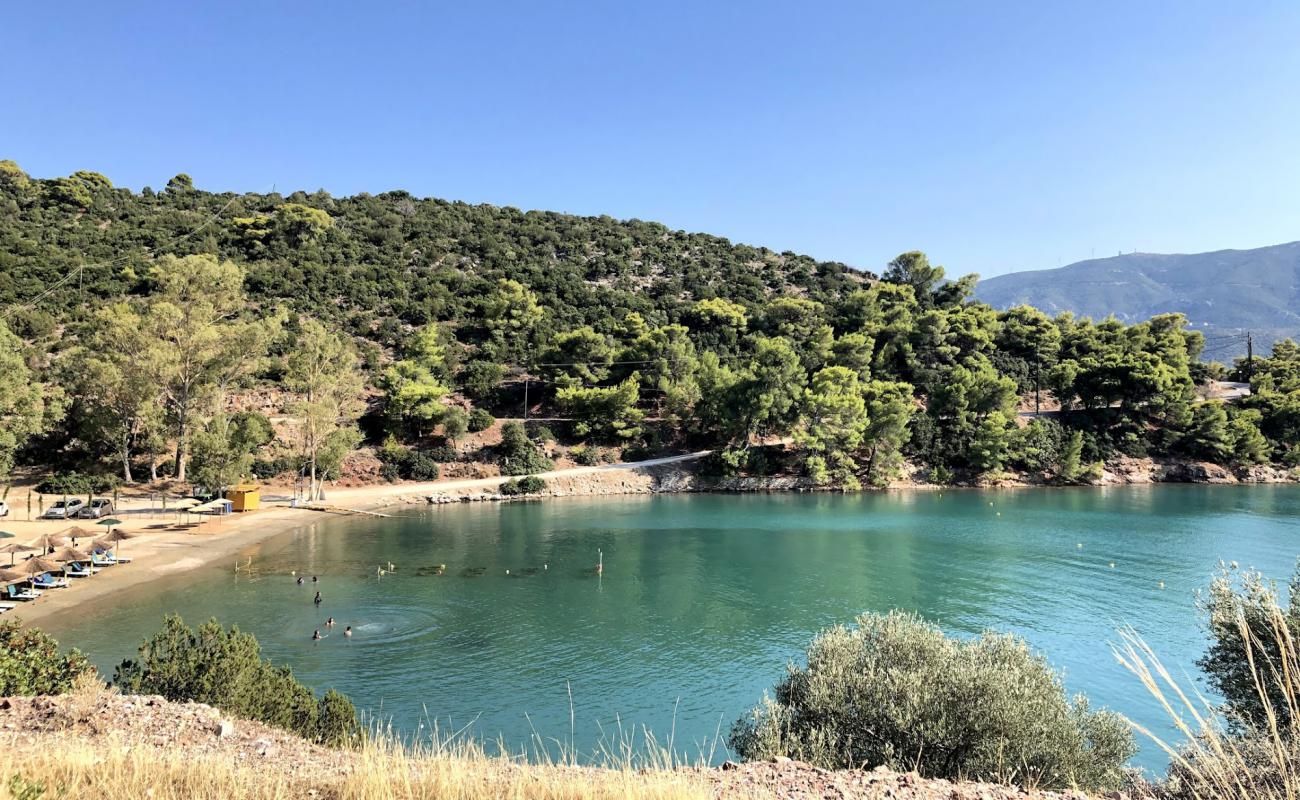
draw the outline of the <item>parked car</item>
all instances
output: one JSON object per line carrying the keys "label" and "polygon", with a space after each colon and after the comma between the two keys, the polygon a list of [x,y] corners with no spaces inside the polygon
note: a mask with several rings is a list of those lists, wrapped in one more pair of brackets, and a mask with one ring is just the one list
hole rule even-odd
{"label": "parked car", "polygon": [[0,519],[8,516],[10,512],[9,507],[5,501],[0,501]]}
{"label": "parked car", "polygon": [[114,507],[112,501],[107,498],[94,498],[89,504],[76,513],[77,517],[83,519],[99,519],[110,515],[114,513]]}
{"label": "parked car", "polygon": [[84,501],[79,499],[71,498],[65,501],[61,500],[57,501],[40,516],[44,519],[67,519],[73,517],[86,505]]}

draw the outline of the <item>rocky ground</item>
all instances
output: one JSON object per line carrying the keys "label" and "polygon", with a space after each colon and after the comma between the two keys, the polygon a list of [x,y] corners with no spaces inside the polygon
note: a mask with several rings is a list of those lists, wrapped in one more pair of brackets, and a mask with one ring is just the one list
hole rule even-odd
{"label": "rocky ground", "polygon": [[[267,774],[290,775],[304,797],[323,798],[334,796],[332,789],[352,770],[353,753],[316,746],[287,733],[258,723],[234,719],[212,707],[196,703],[177,704],[156,697],[123,696],[107,691],[77,692],[62,697],[0,698],[0,769],[6,769],[10,758],[18,759],[24,749],[47,750],[66,747],[73,740],[99,748],[120,747],[151,748],[186,757],[228,757],[234,763]],[[844,798],[907,800],[1088,800],[1084,794],[1025,791],[1014,787],[975,783],[955,783],[885,770],[827,770],[785,759],[770,762],[730,763],[698,773],[719,800],[772,797],[796,800],[837,800]],[[602,770],[581,768],[581,779],[602,780]],[[523,781],[530,766],[508,765]]]}

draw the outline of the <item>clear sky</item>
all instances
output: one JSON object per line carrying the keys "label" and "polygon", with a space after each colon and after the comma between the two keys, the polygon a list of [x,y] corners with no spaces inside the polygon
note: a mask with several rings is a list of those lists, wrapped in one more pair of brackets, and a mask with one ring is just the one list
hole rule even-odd
{"label": "clear sky", "polygon": [[41,178],[92,168],[122,186],[159,188],[180,171],[208,190],[326,189],[336,194],[403,188],[422,196],[644,219],[874,269],[904,249],[923,249],[954,273],[1042,268],[1122,251],[1188,252],[1300,240],[1300,3],[1292,2],[749,2],[374,2],[51,2],[10,3],[5,12],[5,91],[0,107],[0,153]]}

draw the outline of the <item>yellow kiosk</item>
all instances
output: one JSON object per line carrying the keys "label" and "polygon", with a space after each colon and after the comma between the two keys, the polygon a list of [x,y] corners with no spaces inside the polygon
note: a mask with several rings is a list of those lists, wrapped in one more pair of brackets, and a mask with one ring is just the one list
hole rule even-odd
{"label": "yellow kiosk", "polygon": [[226,493],[226,499],[231,501],[233,511],[238,512],[257,510],[260,505],[260,486],[252,484],[239,484],[228,489]]}

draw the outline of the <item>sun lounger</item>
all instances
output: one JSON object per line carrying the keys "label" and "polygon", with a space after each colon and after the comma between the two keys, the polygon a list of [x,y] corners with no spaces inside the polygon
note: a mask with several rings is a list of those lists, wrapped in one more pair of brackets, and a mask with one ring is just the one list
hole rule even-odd
{"label": "sun lounger", "polygon": [[80,562],[70,562],[64,566],[64,573],[65,577],[91,577],[94,573],[93,567],[84,564]]}
{"label": "sun lounger", "polygon": [[16,608],[16,605],[11,603],[0,603],[0,613],[4,613],[12,610]]}
{"label": "sun lounger", "polygon": [[11,585],[6,588],[5,598],[12,600],[33,600],[41,596],[43,593],[39,591],[30,589],[20,589],[15,585]]}
{"label": "sun lounger", "polygon": [[107,567],[118,563],[110,557],[101,556],[92,554],[92,564],[96,567]]}
{"label": "sun lounger", "polygon": [[36,578],[33,581],[35,587],[42,589],[65,588],[69,586],[68,578],[57,578],[48,573],[46,573]]}

